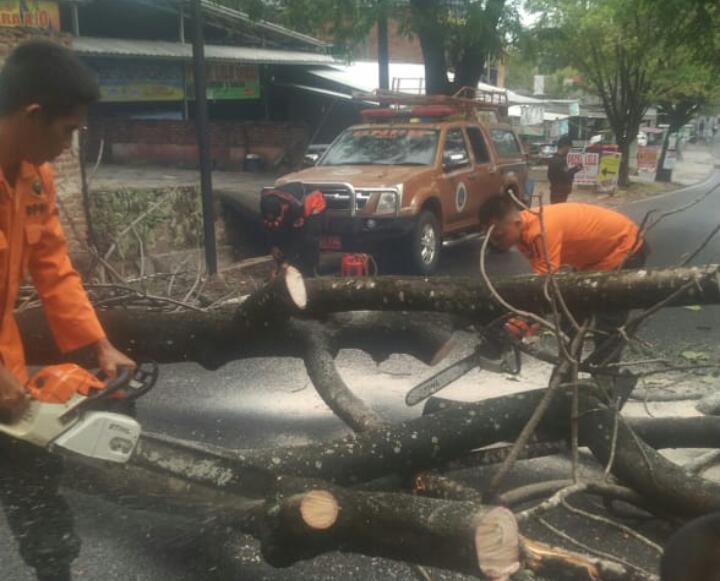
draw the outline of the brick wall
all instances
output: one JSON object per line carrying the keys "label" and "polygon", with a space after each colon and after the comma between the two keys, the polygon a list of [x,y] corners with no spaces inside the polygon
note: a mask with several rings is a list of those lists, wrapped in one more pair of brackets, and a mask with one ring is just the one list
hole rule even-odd
{"label": "brick wall", "polygon": [[[197,167],[197,152],[195,126],[193,122],[164,120],[96,119],[89,124],[88,155],[93,156],[97,153],[101,139],[104,139],[104,161],[111,163],[128,164],[157,164],[178,167]],[[292,123],[217,121],[210,124],[213,163],[216,169],[241,169],[246,152],[260,155],[268,165],[296,166],[300,163],[309,135],[307,125]]]}
{"label": "brick wall", "polygon": [[[71,254],[76,256],[83,253],[86,247],[87,233],[87,227],[82,200],[82,189],[77,144],[75,144],[72,151],[64,153],[53,165],[58,193],[58,202],[61,209],[61,215],[68,240]],[[54,40],[67,46],[71,45],[72,37],[42,30],[27,28],[12,28],[0,27],[0,67],[4,62],[6,57],[19,43],[34,38],[44,38]]]}
{"label": "brick wall", "polygon": [[[388,39],[389,53],[391,62],[404,63],[415,63],[420,64],[424,63],[422,51],[418,38],[415,36],[410,37],[404,34],[400,30],[400,25],[397,21],[391,20],[388,23]],[[377,60],[378,52],[377,26],[373,26],[366,41],[356,54],[358,59]]]}

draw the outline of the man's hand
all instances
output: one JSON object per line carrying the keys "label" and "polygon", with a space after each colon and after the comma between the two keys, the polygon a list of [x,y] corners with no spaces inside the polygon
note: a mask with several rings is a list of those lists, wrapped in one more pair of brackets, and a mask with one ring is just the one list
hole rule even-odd
{"label": "man's hand", "polygon": [[0,422],[12,424],[21,418],[28,406],[30,401],[30,394],[20,382],[5,368],[0,365]]}
{"label": "man's hand", "polygon": [[137,366],[134,361],[119,351],[111,344],[107,338],[103,338],[94,345],[95,354],[99,365],[101,369],[109,378],[116,376],[118,366],[125,366],[133,369]]}

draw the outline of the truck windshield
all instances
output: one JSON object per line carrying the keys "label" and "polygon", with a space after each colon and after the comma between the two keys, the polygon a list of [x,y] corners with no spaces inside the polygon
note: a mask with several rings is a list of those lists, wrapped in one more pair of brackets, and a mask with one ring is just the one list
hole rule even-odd
{"label": "truck windshield", "polygon": [[430,165],[434,163],[439,134],[436,130],[405,128],[367,128],[346,131],[330,148],[326,153],[320,164],[329,166],[342,165]]}

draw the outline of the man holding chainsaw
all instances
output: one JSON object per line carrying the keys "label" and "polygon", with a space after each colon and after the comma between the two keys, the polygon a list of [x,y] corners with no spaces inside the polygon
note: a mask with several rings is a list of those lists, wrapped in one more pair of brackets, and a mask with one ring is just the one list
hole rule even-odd
{"label": "man holding chainsaw", "polygon": [[[135,367],[132,361],[113,347],[108,340],[84,291],[80,277],[71,264],[57,209],[53,173],[48,164],[71,145],[74,134],[84,126],[88,106],[99,99],[99,88],[91,73],[64,47],[45,41],[32,41],[21,45],[8,56],[0,76],[0,278],[0,421],[13,422],[21,416],[28,404],[27,375],[23,347],[13,312],[22,278],[28,271],[42,300],[46,316],[59,348],[66,353],[85,347],[92,350],[101,369],[111,377],[119,366]],[[73,533],[71,512],[56,491],[63,467],[59,459],[36,447],[4,437],[0,439],[0,495],[8,521],[19,543],[21,555],[28,565],[35,568],[39,580],[70,580],[70,564],[78,554],[79,542]]]}
{"label": "man holding chainsaw", "polygon": [[[486,202],[480,210],[480,222],[485,227],[492,227],[491,244],[500,250],[508,250],[515,246],[528,259],[533,270],[539,275],[562,270],[583,271],[608,271],[638,268],[644,266],[648,253],[648,247],[637,225],[629,218],[615,211],[589,204],[567,203],[548,206],[543,209],[542,222],[539,213],[529,210],[520,210],[512,199],[506,196],[495,196]],[[602,333],[595,335],[596,348],[589,361],[595,364],[619,361],[621,340],[607,340],[627,319],[628,313],[624,311],[598,313],[596,317],[596,329]],[[508,330],[516,336],[523,336],[530,328],[520,320],[511,320]]]}

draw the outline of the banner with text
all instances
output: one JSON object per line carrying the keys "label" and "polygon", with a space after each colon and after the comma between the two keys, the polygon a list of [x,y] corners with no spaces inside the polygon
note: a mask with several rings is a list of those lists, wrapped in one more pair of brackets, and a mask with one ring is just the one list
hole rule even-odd
{"label": "banner with text", "polygon": [[575,175],[574,181],[575,185],[585,186],[596,185],[597,181],[600,156],[596,153],[590,153],[572,152],[567,155],[567,163],[570,168],[582,163],[584,168]]}
{"label": "banner with text", "polygon": [[45,0],[0,0],[0,26],[5,27],[25,27],[38,28],[56,31],[60,31],[60,17],[58,5],[57,1]]}

